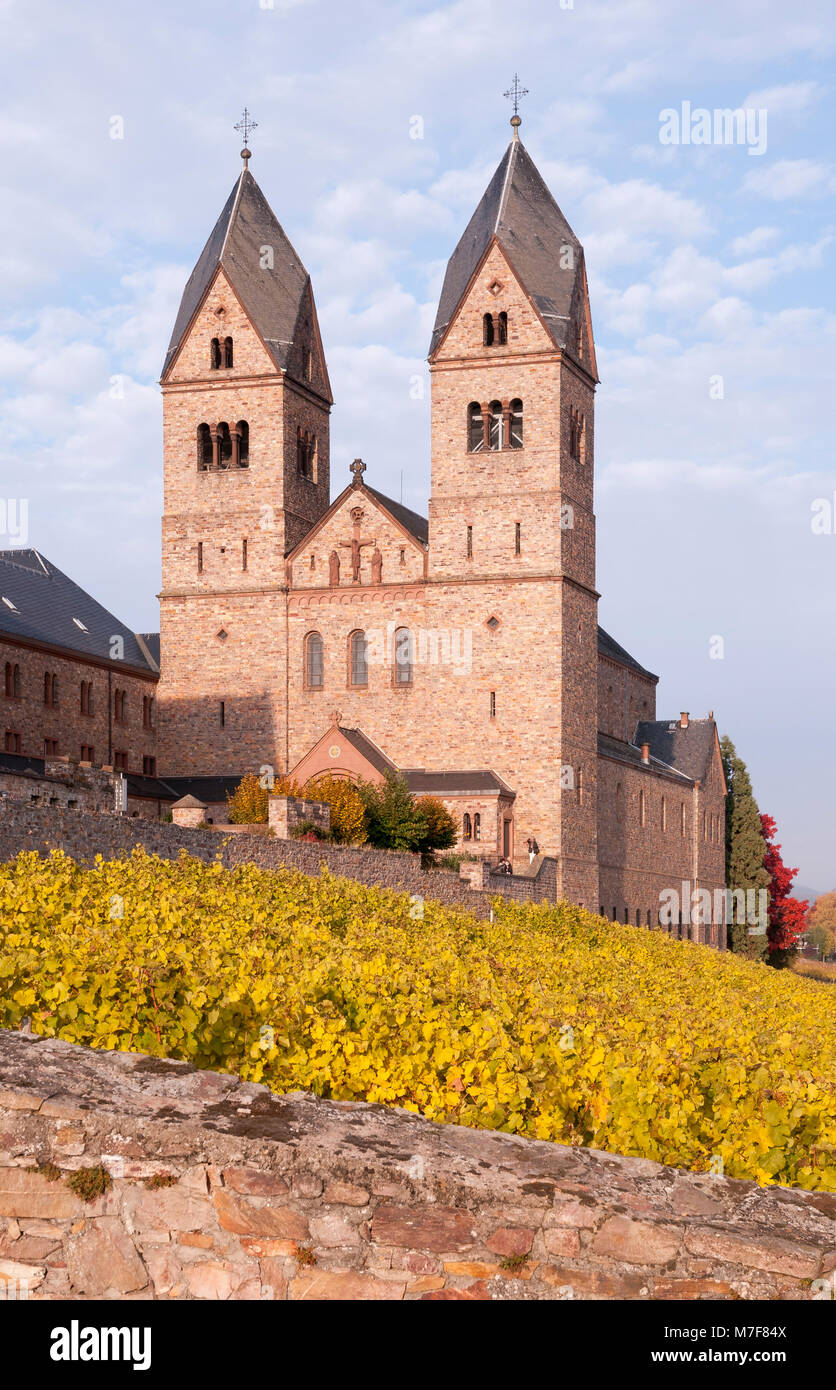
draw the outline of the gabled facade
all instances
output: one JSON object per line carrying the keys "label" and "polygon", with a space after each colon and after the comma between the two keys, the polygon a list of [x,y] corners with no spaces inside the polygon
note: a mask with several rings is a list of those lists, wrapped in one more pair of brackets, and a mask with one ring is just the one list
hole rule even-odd
{"label": "gabled facade", "polygon": [[[309,780],[333,764],[333,748],[350,757],[342,775],[370,776],[369,748],[424,789],[435,785],[461,819],[461,847],[524,864],[529,836],[555,861],[558,894],[621,919],[653,916],[660,890],[685,874],[711,888],[722,885],[722,776],[682,766],[682,747],[665,757],[654,744],[656,678],[598,627],[595,579],[594,398],[598,376],[583,249],[514,130],[514,137],[448,263],[429,353],[432,389],[431,493],[427,520],[374,489],[356,459],[349,485],[330,503],[328,424],[331,396],[310,279],[249,172],[242,173],[186,287],[164,367],[165,499],[161,608],[160,763],[167,778],[229,777],[264,768]],[[461,796],[484,800],[465,810]]]}

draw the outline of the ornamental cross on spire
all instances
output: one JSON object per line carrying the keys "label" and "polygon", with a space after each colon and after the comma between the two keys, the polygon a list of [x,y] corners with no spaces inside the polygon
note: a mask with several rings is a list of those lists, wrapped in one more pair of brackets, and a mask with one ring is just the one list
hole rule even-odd
{"label": "ornamental cross on spire", "polygon": [[518,128],[521,123],[521,119],[518,114],[520,101],[524,96],[528,94],[528,90],[520,85],[518,76],[515,72],[513,82],[509,90],[504,93],[505,98],[513,100],[514,115],[511,119],[511,124],[514,129],[514,139],[518,138]]}
{"label": "ornamental cross on spire", "polygon": [[250,132],[257,127],[257,123],[251,118],[247,108],[245,107],[241,120],[233,128],[242,134],[244,145],[241,154],[244,161],[245,170],[251,153],[248,147]]}

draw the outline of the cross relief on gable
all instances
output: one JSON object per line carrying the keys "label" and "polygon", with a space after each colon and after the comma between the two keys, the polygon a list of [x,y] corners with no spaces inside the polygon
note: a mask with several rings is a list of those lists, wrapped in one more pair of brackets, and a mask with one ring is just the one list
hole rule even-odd
{"label": "cross relief on gable", "polygon": [[339,549],[349,550],[349,554],[346,558],[351,567],[351,582],[358,585],[361,580],[361,564],[363,548],[374,547],[371,559],[371,575],[373,584],[380,584],[382,577],[382,555],[375,537],[364,537],[362,531],[365,514],[362,506],[351,507],[352,530],[351,539],[340,541],[329,557],[329,586],[334,587],[340,586],[341,562]]}

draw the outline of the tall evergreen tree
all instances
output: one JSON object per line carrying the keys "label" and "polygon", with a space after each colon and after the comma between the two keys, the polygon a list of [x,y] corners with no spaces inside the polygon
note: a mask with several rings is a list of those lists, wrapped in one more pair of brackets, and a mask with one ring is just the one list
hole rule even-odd
{"label": "tall evergreen tree", "polygon": [[[771,877],[764,865],[765,843],[761,819],[746,766],[727,735],[721,739],[721,754],[728,791],[726,802],[726,884],[729,889],[768,889]],[[750,935],[748,922],[732,922],[728,928],[728,945],[731,950],[752,958],[764,958],[769,944],[766,935]]]}

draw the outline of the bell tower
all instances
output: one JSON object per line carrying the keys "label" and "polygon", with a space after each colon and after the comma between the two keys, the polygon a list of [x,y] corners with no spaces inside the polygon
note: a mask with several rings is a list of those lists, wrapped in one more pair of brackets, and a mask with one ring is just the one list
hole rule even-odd
{"label": "bell tower", "polygon": [[162,372],[164,431],[164,513],[162,521],[161,678],[158,696],[161,772],[181,776],[193,771],[233,774],[247,767],[277,762],[285,716],[270,692],[285,662],[276,648],[281,624],[279,592],[285,583],[285,557],[327,510],[330,501],[329,420],[332,397],[309,275],[248,168],[249,150],[243,149],[244,166],[185,287]]}
{"label": "bell tower", "polygon": [[[492,690],[487,734],[509,760],[497,768],[513,786],[515,770],[532,763],[526,774],[539,793],[519,809],[519,819],[533,828],[540,846],[558,858],[561,894],[597,910],[597,607],[593,497],[594,397],[597,371],[582,247],[519,138],[516,92],[512,140],[447,265],[429,356],[432,388],[432,474],[429,513],[429,580],[464,593],[471,610],[496,618],[492,652],[485,660],[483,681]],[[528,734],[513,727],[514,719],[528,723]]]}

